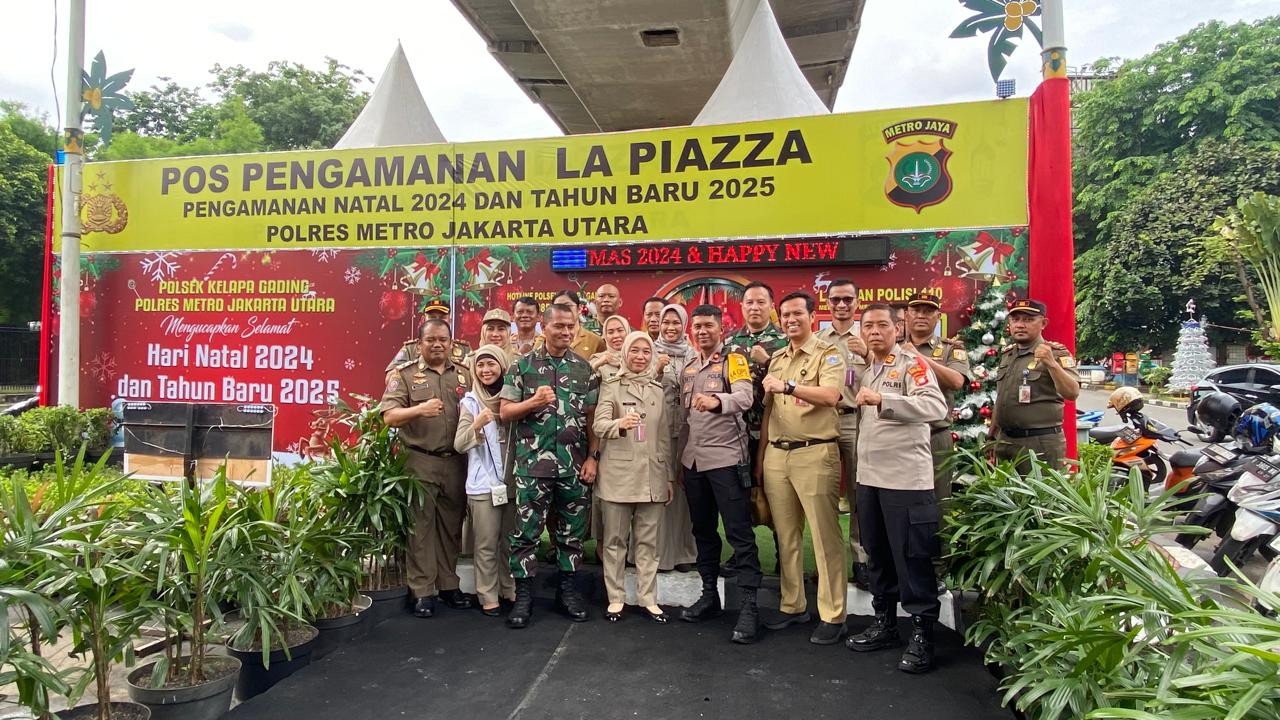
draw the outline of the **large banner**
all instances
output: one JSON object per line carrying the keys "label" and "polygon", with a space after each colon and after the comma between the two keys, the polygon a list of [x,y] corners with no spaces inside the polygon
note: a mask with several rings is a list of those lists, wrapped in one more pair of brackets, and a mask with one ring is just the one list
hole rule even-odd
{"label": "large banner", "polygon": [[[126,399],[275,405],[275,450],[294,456],[305,448],[318,413],[349,392],[380,396],[386,366],[402,343],[411,337],[426,300],[453,298],[455,334],[476,345],[485,309],[511,306],[516,297],[531,296],[545,305],[558,290],[576,289],[589,299],[604,281],[620,287],[624,313],[638,328],[643,301],[654,295],[690,306],[706,302],[725,308],[728,327],[741,325],[739,303],[745,283],[758,279],[772,285],[776,297],[797,289],[819,297],[819,321],[827,321],[826,291],[832,281],[846,276],[858,285],[862,302],[903,303],[912,291],[929,286],[943,291],[944,333],[950,336],[979,291],[996,281],[1012,288],[1025,287],[1028,239],[1023,227],[894,234],[888,238],[885,258],[873,264],[788,266],[765,255],[822,246],[832,241],[680,243],[682,264],[666,270],[654,267],[555,271],[552,246],[433,247],[195,252],[162,251],[90,254],[84,257],[80,297],[82,332],[82,405],[105,407]],[[689,264],[694,249],[706,262]],[[619,254],[627,246],[599,246]]]}
{"label": "large banner", "polygon": [[85,167],[82,212],[85,252],[301,249],[315,252],[361,247],[611,242],[749,237],[794,237],[967,228],[1024,226],[1027,222],[1027,101],[1009,100],[831,115],[729,125],[529,140],[90,163]]}

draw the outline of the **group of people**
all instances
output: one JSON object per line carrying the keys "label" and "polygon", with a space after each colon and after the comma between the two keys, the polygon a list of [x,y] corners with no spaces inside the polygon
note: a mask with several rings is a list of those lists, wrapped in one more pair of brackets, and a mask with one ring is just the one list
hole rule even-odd
{"label": "group of people", "polygon": [[[451,339],[447,305],[432,304],[418,334],[390,364],[381,409],[408,454],[407,468],[427,485],[426,501],[417,509],[407,568],[415,615],[433,617],[440,602],[458,609],[472,606],[455,573],[466,518],[473,547],[476,593],[482,611],[520,629],[530,625],[539,540],[549,527],[558,574],[557,608],[576,622],[590,617],[576,577],[588,537],[596,538],[607,594],[606,621],[624,619],[626,566],[634,563],[639,613],[657,623],[672,619],[657,601],[657,572],[694,566],[701,579],[701,596],[678,617],[696,623],[722,613],[718,581],[724,570],[734,573],[742,604],[730,640],[753,644],[765,629],[812,623],[804,590],[804,527],[810,527],[817,568],[817,624],[809,641],[863,652],[902,646],[896,613],[899,604],[912,617],[912,630],[898,668],[916,674],[933,667],[933,626],[940,613],[938,562],[941,506],[950,497],[953,393],[972,380],[967,349],[938,335],[941,298],[935,290],[918,292],[900,309],[876,302],[861,307],[854,282],[838,279],[827,288],[831,325],[815,333],[816,299],[805,292],[791,292],[776,302],[772,289],[760,281],[748,284],[741,299],[742,328],[727,336],[723,308],[706,304],[689,309],[656,297],[645,300],[640,330],[619,314],[623,299],[612,284],[596,290],[598,328],[587,328],[578,294],[562,291],[543,309],[530,297],[485,313],[478,348]],[[1065,454],[1061,403],[1078,393],[1073,361],[1064,347],[1044,342],[1045,306],[1025,299],[1009,308],[1010,344],[1001,356],[992,431],[996,456],[1026,463],[1024,448],[1056,462]],[[756,600],[762,573],[754,526],[767,523],[775,534],[780,578],[780,613],[764,622]],[[873,596],[872,626],[846,639],[846,600],[849,577]],[[723,569],[721,524],[733,556]],[[839,514],[848,506],[848,536],[841,530]]]}

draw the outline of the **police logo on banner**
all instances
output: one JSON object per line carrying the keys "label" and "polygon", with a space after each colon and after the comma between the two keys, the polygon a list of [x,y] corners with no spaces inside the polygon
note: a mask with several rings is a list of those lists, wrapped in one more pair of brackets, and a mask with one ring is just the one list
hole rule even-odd
{"label": "police logo on banner", "polygon": [[926,207],[941,204],[951,194],[953,183],[946,163],[952,154],[943,141],[954,137],[957,123],[948,120],[933,118],[919,118],[907,120],[884,128],[882,132],[884,139],[891,146],[887,156],[889,171],[885,186],[886,197],[892,204],[913,208],[918,214]]}

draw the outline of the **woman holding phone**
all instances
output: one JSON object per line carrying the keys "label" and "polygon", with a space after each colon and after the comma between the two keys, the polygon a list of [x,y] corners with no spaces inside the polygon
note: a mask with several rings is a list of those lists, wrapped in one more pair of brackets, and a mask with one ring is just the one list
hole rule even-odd
{"label": "woman holding phone", "polygon": [[594,430],[601,439],[602,457],[595,492],[600,501],[603,522],[602,557],[608,601],[605,617],[611,622],[621,621],[625,603],[625,558],[629,539],[634,539],[638,604],[650,620],[666,624],[670,617],[658,606],[656,597],[657,551],[659,527],[665,506],[673,498],[672,423],[676,399],[673,386],[655,377],[654,343],[645,332],[633,332],[625,337],[621,350],[622,368],[602,385],[594,421]]}

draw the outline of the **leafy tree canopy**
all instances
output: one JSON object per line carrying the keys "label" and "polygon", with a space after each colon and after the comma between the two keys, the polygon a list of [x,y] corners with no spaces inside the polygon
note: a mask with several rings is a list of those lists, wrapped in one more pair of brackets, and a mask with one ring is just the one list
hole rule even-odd
{"label": "leafy tree canopy", "polygon": [[[44,244],[47,175],[50,159],[47,148],[36,149],[14,130],[15,126],[26,134],[38,127],[39,121],[29,117],[19,118],[6,114],[0,122],[0,276],[5,279],[0,285],[0,324],[21,324],[39,318],[42,264],[38,262]],[[35,139],[45,141],[37,132]]]}

